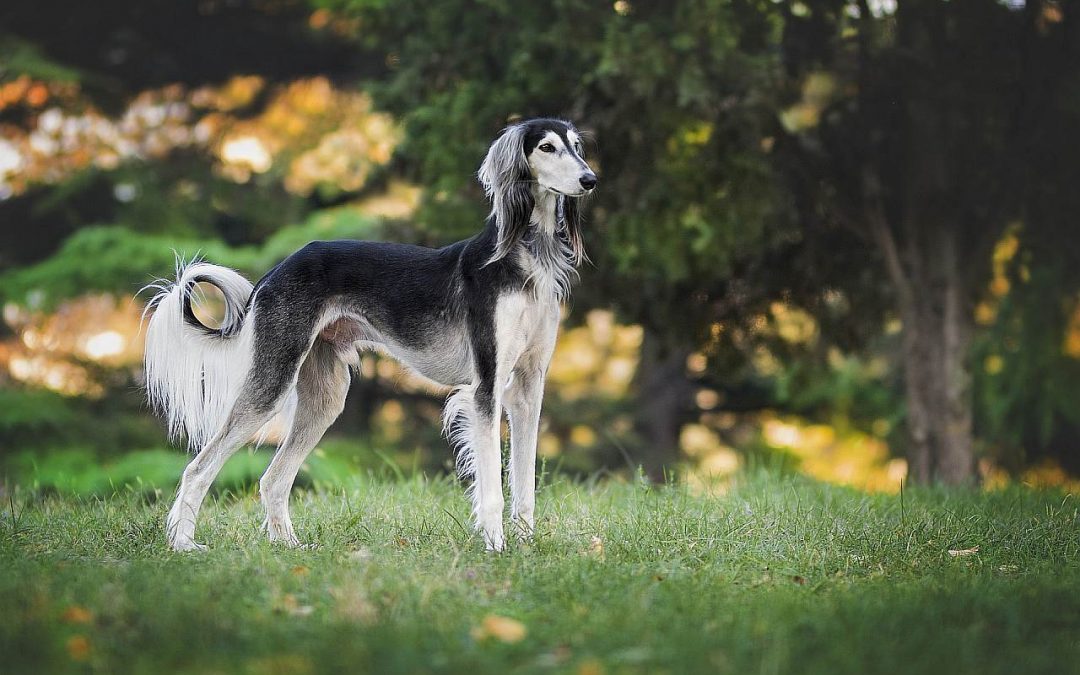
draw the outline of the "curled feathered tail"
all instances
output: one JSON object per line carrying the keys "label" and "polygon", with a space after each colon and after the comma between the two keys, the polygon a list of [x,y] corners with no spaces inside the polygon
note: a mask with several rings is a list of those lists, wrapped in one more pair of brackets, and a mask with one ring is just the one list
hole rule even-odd
{"label": "curled feathered tail", "polygon": [[[147,306],[147,312],[152,312],[146,335],[144,360],[147,394],[150,405],[166,419],[170,439],[174,441],[184,437],[190,449],[198,450],[223,426],[250,368],[252,345],[251,321],[245,321],[248,303],[254,288],[250,282],[233,270],[196,260],[188,264],[178,261],[175,282],[163,281],[155,286],[161,290]],[[192,296],[201,281],[219,288],[225,297],[225,316],[220,328],[214,329],[203,325],[192,311]]]}

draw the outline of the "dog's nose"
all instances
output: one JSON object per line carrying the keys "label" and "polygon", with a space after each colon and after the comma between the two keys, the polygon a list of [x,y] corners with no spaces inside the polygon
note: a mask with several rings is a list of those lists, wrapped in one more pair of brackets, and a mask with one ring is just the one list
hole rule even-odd
{"label": "dog's nose", "polygon": [[579,180],[582,187],[587,190],[591,190],[596,186],[597,182],[597,178],[594,174],[590,172],[582,176]]}

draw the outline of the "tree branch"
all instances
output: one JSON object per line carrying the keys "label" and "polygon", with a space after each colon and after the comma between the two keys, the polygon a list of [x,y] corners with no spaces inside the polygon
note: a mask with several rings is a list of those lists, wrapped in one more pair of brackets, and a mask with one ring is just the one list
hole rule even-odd
{"label": "tree branch", "polygon": [[888,274],[896,289],[903,309],[914,306],[914,293],[911,282],[904,269],[897,245],[882,204],[880,192],[880,184],[870,167],[864,167],[863,175],[864,210],[871,236],[883,256]]}

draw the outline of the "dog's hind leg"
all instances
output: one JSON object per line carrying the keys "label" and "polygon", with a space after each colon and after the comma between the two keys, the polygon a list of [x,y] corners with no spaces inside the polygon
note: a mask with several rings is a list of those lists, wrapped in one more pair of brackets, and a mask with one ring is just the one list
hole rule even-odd
{"label": "dog's hind leg", "polygon": [[290,492],[299,469],[308,455],[343,409],[350,381],[348,366],[340,357],[340,348],[318,338],[301,367],[296,385],[297,405],[292,427],[285,441],[280,447],[260,481],[260,493],[266,512],[265,526],[271,541],[278,541],[290,546],[300,545],[291,522],[288,505]]}
{"label": "dog's hind leg", "polygon": [[473,501],[476,525],[484,540],[487,550],[500,551],[504,548],[503,519],[504,501],[502,485],[501,436],[501,392],[493,390],[492,384],[482,380],[476,388],[475,401],[475,425],[472,431],[471,447],[474,470]]}
{"label": "dog's hind leg", "polygon": [[222,428],[215,433],[199,454],[185,469],[176,500],[167,517],[167,534],[169,545],[176,550],[192,550],[205,548],[195,542],[194,537],[197,516],[208,489],[226,461],[234,452],[247,442],[271,419],[279,412],[280,405],[293,386],[301,360],[306,350],[306,340],[301,329],[292,332],[297,337],[288,343],[272,333],[256,332],[255,358],[244,384]]}
{"label": "dog's hind leg", "polygon": [[205,546],[196,542],[194,536],[197,517],[207,491],[228,458],[254,435],[274,414],[273,408],[260,413],[249,399],[241,393],[241,398],[233,407],[222,430],[217,432],[185,469],[175,501],[167,517],[166,526],[167,539],[170,547],[177,551],[202,550]]}

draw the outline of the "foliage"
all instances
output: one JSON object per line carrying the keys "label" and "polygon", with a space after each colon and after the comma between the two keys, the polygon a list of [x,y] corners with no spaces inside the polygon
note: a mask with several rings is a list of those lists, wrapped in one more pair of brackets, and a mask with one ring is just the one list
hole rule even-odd
{"label": "foliage", "polygon": [[[866,272],[867,257],[846,232],[826,232],[813,241],[802,238],[794,199],[775,163],[774,146],[783,129],[776,115],[785,91],[778,50],[784,16],[771,3],[713,0],[662,5],[628,2],[608,5],[572,0],[522,6],[518,3],[385,3],[362,0],[319,0],[318,5],[361,20],[365,47],[385,53],[391,69],[368,85],[377,104],[399,116],[407,134],[397,153],[405,170],[430,189],[419,215],[436,242],[473,232],[483,212],[473,174],[488,141],[508,120],[540,115],[562,115],[577,121],[586,133],[589,158],[601,174],[600,188],[588,204],[587,248],[594,264],[584,269],[569,321],[579,321],[590,307],[614,307],[622,321],[644,326],[645,338],[637,386],[630,394],[637,433],[623,440],[632,456],[658,475],[657,464],[673,461],[679,424],[696,419],[680,357],[698,349],[706,354],[708,372],[699,383],[730,393],[753,392],[737,406],[788,405],[785,399],[767,395],[775,388],[746,367],[746,356],[764,341],[752,327],[776,300],[815,312],[823,330],[818,351],[790,345],[773,350],[785,365],[819,361],[833,343],[847,350],[862,347],[851,336],[878,332],[883,305],[880,280]],[[825,307],[824,297],[848,293],[861,301]],[[628,451],[609,446],[607,455],[619,459]],[[670,401],[668,412],[658,410],[661,401]],[[820,364],[802,370],[822,372]]]}
{"label": "foliage", "polygon": [[146,414],[144,401],[137,391],[130,387],[118,394],[98,400],[63,396],[49,391],[18,387],[0,387],[0,475],[12,475],[8,460],[20,452],[31,464],[50,450],[69,449],[85,454],[87,462],[131,448],[145,447],[160,442],[161,433],[156,422]]}
{"label": "foliage", "polygon": [[[162,495],[171,494],[190,458],[174,449],[137,450],[106,458],[88,448],[70,447],[59,451],[26,451],[17,453],[5,462],[4,468],[9,480],[44,493],[55,492],[67,495],[90,496],[106,496],[121,492],[136,494]],[[299,486],[318,485],[331,488],[355,485],[360,468],[344,457],[317,450],[306,462],[297,480]],[[272,451],[237,453],[226,463],[214,485],[214,493],[227,493],[253,488],[270,462]]]}
{"label": "foliage", "polygon": [[540,492],[537,542],[491,556],[465,528],[469,506],[452,480],[367,481],[360,490],[297,493],[293,516],[301,536],[319,544],[314,550],[284,550],[265,543],[261,508],[250,492],[210,501],[204,510],[205,555],[166,552],[161,528],[167,504],[130,493],[81,500],[16,493],[0,519],[0,649],[13,672],[160,672],[164,670],[231,672],[608,672],[939,673],[972,674],[1073,672],[1080,658],[1075,636],[1080,620],[1080,561],[1074,510],[1056,494],[1017,489],[991,494],[937,490],[910,490],[902,496],[877,497],[807,482],[758,474],[746,476],[724,497],[699,497],[678,488],[645,489],[636,484],[546,484]]}
{"label": "foliage", "polygon": [[[556,461],[575,472],[658,460],[673,465],[680,424],[714,425],[719,416],[771,409],[872,433],[901,450],[906,410],[898,288],[872,224],[881,222],[900,245],[908,278],[921,263],[940,268],[940,232],[960,243],[963,303],[994,302],[992,317],[978,321],[965,374],[974,375],[975,427],[986,454],[1016,471],[1046,454],[1076,464],[1079,352],[1065,349],[1075,319],[1080,253],[1070,217],[1080,209],[1073,139],[1080,91],[1075,19],[1052,0],[883,3],[840,0],[689,0],[671,3],[552,0],[546,3],[337,0],[177,4],[164,0],[117,0],[112,10],[47,0],[0,8],[0,221],[0,303],[18,317],[39,316],[88,291],[128,296],[173,267],[173,250],[232,266],[255,278],[311,238],[385,238],[435,245],[474,233],[486,208],[473,176],[489,140],[506,122],[531,115],[562,115],[581,123],[602,184],[589,205],[588,249],[595,265],[585,268],[567,323],[577,325],[595,308],[615,308],[620,322],[642,327],[635,383],[611,396],[549,397],[547,425],[569,451]],[[82,435],[94,450],[116,442],[118,452],[155,445],[133,405],[124,405],[122,436],[87,433],[87,419],[110,405],[30,398],[0,421],[12,448],[54,448]],[[376,417],[392,394],[407,404],[396,425],[428,429],[435,399],[396,389],[396,371],[356,387],[367,410],[349,430],[389,440]],[[424,201],[414,223],[361,217],[358,200],[386,190],[403,177],[424,186]],[[113,362],[89,364],[112,398],[126,395],[135,372]],[[416,452],[426,466],[441,466],[441,441],[398,430],[399,452]],[[999,276],[991,249],[1015,229],[1019,253]],[[812,335],[789,340],[782,323],[792,314],[806,316]],[[1001,277],[1012,283],[1010,293],[992,291]],[[162,39],[173,34],[200,35],[199,41]],[[933,322],[904,318],[901,330]]]}
{"label": "foliage", "polygon": [[[1039,273],[1076,266],[1076,246],[1062,244],[1061,228],[1075,208],[1079,164],[1061,156],[1076,132],[1078,118],[1075,22],[1065,21],[1057,3],[951,2],[872,3],[819,0],[791,4],[785,17],[783,41],[789,98],[780,116],[784,129],[775,158],[802,204],[798,212],[808,231],[843,228],[854,232],[877,253],[867,268],[890,287],[893,314],[902,321],[901,350],[909,432],[906,447],[913,479],[967,480],[972,470],[972,429],[1015,468],[1026,452],[1043,452],[1048,445],[1030,433],[1033,426],[1045,427],[1040,435],[1072,434],[1076,425],[1041,395],[1053,369],[1072,370],[1076,360],[1061,352],[1062,311],[1031,295],[1022,296],[1027,309],[999,313],[1001,324],[986,332],[976,322],[975,308],[991,282],[995,246],[1014,230]],[[1011,370],[1013,393],[1002,396],[995,383],[981,376],[972,348],[1010,360],[1010,336],[1031,338],[1030,349]],[[1080,288],[1079,280],[1061,275],[1040,290],[1067,297]],[[1073,456],[1076,447],[1061,442],[1055,452]],[[1077,389],[1065,384],[1064,400],[1076,399]],[[1037,396],[1047,406],[1023,406]],[[1048,335],[1049,324],[1058,327],[1056,338]]]}
{"label": "foliage", "polygon": [[111,291],[130,296],[154,279],[151,274],[170,277],[178,258],[187,260],[198,255],[219,264],[233,267],[257,278],[282,259],[313,239],[372,238],[378,235],[378,222],[345,208],[316,213],[304,223],[279,229],[260,246],[230,247],[218,240],[183,239],[172,235],[138,233],[122,227],[99,226],[82,228],[66,240],[55,255],[36,265],[23,267],[0,276],[0,298],[26,304],[35,309],[53,309],[59,301],[93,291]]}
{"label": "foliage", "polygon": [[977,379],[979,421],[991,455],[1013,470],[1047,456],[1060,458],[1071,471],[1080,470],[1077,431],[1080,427],[1080,391],[1076,386],[1080,373],[1080,352],[1076,348],[1078,305],[1076,296],[1064,299],[1058,290],[1074,285],[1066,279],[1066,272],[1057,265],[1045,263],[1027,274],[1027,280],[1015,279],[1015,286],[1004,296],[986,333],[976,345],[972,356]]}
{"label": "foliage", "polygon": [[773,125],[765,85],[776,62],[769,48],[778,26],[765,5],[719,1],[680,3],[674,6],[622,3],[617,7],[578,0],[527,4],[496,1],[481,3],[385,3],[362,0],[325,0],[320,5],[361,17],[367,47],[385,51],[393,66],[387,77],[370,83],[377,103],[399,115],[408,132],[399,153],[418,178],[432,188],[424,219],[446,237],[474,231],[481,212],[473,175],[491,136],[510,119],[542,115],[565,115],[577,120],[594,139],[587,151],[601,171],[601,187],[590,209],[589,253],[596,263],[580,291],[586,295],[599,284],[627,318],[684,343],[709,318],[739,260],[776,247],[798,236],[787,226],[787,198],[777,191],[765,148]]}
{"label": "foliage", "polygon": [[20,434],[37,434],[53,432],[61,429],[72,423],[78,415],[65,401],[61,396],[47,391],[0,388],[0,433],[7,439],[14,439]]}
{"label": "foliage", "polygon": [[4,71],[1,75],[15,74],[39,80],[54,82],[74,82],[84,78],[85,74],[71,67],[58,62],[43,55],[41,49],[31,42],[9,35],[0,40],[0,59],[4,64]]}

